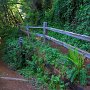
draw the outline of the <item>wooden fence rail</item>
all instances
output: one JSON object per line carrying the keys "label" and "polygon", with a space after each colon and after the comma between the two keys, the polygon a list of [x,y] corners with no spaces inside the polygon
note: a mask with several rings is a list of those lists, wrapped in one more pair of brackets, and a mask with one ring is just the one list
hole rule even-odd
{"label": "wooden fence rail", "polygon": [[55,32],[66,35],[77,38],[78,39],[84,40],[90,42],[90,36],[89,36],[78,34],[71,32],[62,30],[49,27],[47,27],[45,28],[51,31]]}
{"label": "wooden fence rail", "polygon": [[[43,29],[43,34],[40,34],[36,33],[36,36],[43,37],[43,42],[45,43],[47,38],[47,40],[50,40],[56,43],[57,44],[58,44],[65,47],[65,48],[75,50],[76,47],[70,45],[66,43],[56,39],[52,37],[48,36],[48,30],[62,34],[66,35],[79,39],[84,40],[88,42],[90,42],[90,36],[83,35],[71,32],[58,29],[54,28],[48,27],[47,22],[44,22],[43,25],[43,27],[37,27],[33,26],[35,27],[31,26],[26,27],[29,29]],[[89,53],[86,51],[82,50],[78,48],[77,49],[79,53],[80,54],[81,54],[85,57],[89,58],[90,60],[90,53]],[[22,31],[28,35],[29,32]]]}

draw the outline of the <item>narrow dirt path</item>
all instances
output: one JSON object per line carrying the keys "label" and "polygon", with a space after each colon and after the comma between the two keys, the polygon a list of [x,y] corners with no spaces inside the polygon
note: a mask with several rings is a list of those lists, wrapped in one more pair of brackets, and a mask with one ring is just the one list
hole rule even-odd
{"label": "narrow dirt path", "polygon": [[[10,69],[8,67],[1,59],[2,54],[0,49],[0,90],[35,90],[33,86],[29,83],[22,80],[26,80],[22,77],[24,76],[19,75],[17,72]],[[0,43],[0,47],[2,47],[2,45],[4,44]],[[20,80],[13,80],[15,79],[22,79]],[[1,43],[3,41],[1,40],[0,40]],[[2,77],[4,78],[1,78]],[[6,79],[5,80],[5,78],[6,78]]]}
{"label": "narrow dirt path", "polygon": [[[12,80],[8,79],[0,78],[0,90],[35,90],[30,83],[25,82],[20,80]],[[0,77],[11,77],[11,79],[14,78],[25,79],[23,77],[16,72],[9,69],[7,65],[3,63],[5,62],[1,61],[0,62]]]}

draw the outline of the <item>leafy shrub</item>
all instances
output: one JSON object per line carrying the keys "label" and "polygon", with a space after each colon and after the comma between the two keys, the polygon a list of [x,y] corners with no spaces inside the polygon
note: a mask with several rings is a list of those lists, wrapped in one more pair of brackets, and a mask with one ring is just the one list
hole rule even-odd
{"label": "leafy shrub", "polygon": [[68,69],[67,74],[68,78],[72,81],[71,82],[75,83],[75,80],[77,82],[78,80],[81,85],[86,85],[87,83],[87,70],[84,66],[84,58],[81,54],[80,56],[77,50],[73,51],[69,50],[69,51],[68,59],[69,57],[68,61],[69,59],[71,63],[72,63],[70,69],[71,67],[70,72]]}
{"label": "leafy shrub", "polygon": [[30,60],[33,58],[31,58],[33,54],[34,50],[33,52],[33,46],[32,46],[29,44],[27,39],[25,38],[24,37],[23,43],[23,47],[20,47],[19,43],[18,38],[15,39],[13,38],[9,39],[6,41],[4,52],[4,61],[8,63],[13,69],[18,69],[23,67],[26,66],[26,60]]}

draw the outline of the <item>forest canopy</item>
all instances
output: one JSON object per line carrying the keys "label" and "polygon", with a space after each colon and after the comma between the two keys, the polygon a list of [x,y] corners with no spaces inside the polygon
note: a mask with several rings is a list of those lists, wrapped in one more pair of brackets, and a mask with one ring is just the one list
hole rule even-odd
{"label": "forest canopy", "polygon": [[84,34],[90,35],[90,33],[88,33],[90,29],[90,4],[89,0],[0,0],[0,25],[2,26],[1,24],[5,25],[9,24],[7,25],[14,25],[18,22],[20,22],[22,23],[23,21],[33,25],[41,25],[42,23],[42,22],[46,21],[50,24],[49,25],[60,28],[67,29],[71,31],[79,33]]}

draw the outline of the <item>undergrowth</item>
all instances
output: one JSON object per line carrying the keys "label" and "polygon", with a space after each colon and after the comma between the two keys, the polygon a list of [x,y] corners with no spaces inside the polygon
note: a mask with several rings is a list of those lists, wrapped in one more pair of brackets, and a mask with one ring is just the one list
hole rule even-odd
{"label": "undergrowth", "polygon": [[34,35],[29,38],[25,37],[23,37],[23,43],[22,48],[19,44],[19,42],[18,38],[11,38],[6,41],[5,45],[4,54],[4,58],[3,58],[6,63],[12,68],[10,69],[16,70],[21,74],[25,76],[26,78],[30,78],[33,77],[37,79],[37,82],[44,86],[50,87],[49,88],[49,90],[66,90],[66,88],[72,88],[72,90],[76,88],[77,83],[83,86],[85,86],[87,83],[87,70],[84,66],[84,58],[82,56],[80,57],[77,51],[78,50],[74,51],[76,52],[70,51],[69,55],[64,55],[60,53],[61,52],[56,49],[52,48],[47,44],[48,45],[41,43],[38,39],[37,41]]}

